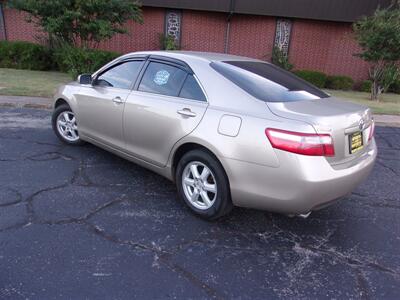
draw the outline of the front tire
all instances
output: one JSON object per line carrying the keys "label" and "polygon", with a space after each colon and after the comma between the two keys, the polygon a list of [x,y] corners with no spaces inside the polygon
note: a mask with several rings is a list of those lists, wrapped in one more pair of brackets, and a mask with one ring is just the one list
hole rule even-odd
{"label": "front tire", "polygon": [[178,163],[176,170],[176,183],[179,196],[189,207],[196,215],[208,220],[215,220],[229,213],[233,207],[231,200],[229,182],[226,174],[221,164],[214,156],[203,150],[194,150],[185,154]]}
{"label": "front tire", "polygon": [[64,104],[56,108],[53,113],[52,118],[52,126],[55,133],[60,140],[65,143],[71,145],[82,145],[84,142],[80,139],[76,120],[75,115],[69,106]]}

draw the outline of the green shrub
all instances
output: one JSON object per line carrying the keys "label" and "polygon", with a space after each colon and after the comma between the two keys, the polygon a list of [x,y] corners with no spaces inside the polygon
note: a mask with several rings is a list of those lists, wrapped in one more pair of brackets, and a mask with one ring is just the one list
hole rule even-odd
{"label": "green shrub", "polygon": [[390,86],[388,91],[392,93],[400,94],[400,80],[398,80]]}
{"label": "green shrub", "polygon": [[85,73],[92,73],[107,63],[118,57],[120,54],[112,52],[105,51],[92,49],[76,48],[69,46],[65,46],[56,50],[54,56],[60,71],[69,73],[74,79],[80,74]]}
{"label": "green shrub", "polygon": [[299,71],[294,71],[294,74],[305,80],[314,85],[320,88],[324,88],[326,86],[327,76],[327,75],[321,72],[316,71],[302,70],[297,70]]}
{"label": "green shrub", "polygon": [[174,37],[170,35],[166,35],[161,33],[159,36],[160,50],[165,50],[169,51],[174,50],[179,50],[179,47],[176,42]]}
{"label": "green shrub", "polygon": [[41,45],[27,42],[19,42],[0,41],[0,67],[7,68],[23,69],[34,70],[48,70],[53,69],[55,65],[52,56],[51,50]]}
{"label": "green shrub", "polygon": [[354,83],[353,79],[347,76],[328,76],[327,78],[326,85],[325,87],[329,89],[338,90],[350,90],[353,88],[354,84]]}
{"label": "green shrub", "polygon": [[371,80],[366,80],[362,82],[359,88],[360,91],[369,93],[371,92],[372,82]]}
{"label": "green shrub", "polygon": [[283,50],[278,47],[274,47],[273,49],[271,61],[274,64],[288,71],[290,71],[293,69],[294,65],[290,63],[287,54],[285,54]]}

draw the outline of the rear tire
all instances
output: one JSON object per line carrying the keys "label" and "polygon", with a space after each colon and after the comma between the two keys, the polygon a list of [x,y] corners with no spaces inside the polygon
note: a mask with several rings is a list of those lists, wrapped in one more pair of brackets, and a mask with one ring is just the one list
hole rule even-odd
{"label": "rear tire", "polygon": [[52,115],[52,126],[55,133],[60,140],[65,143],[71,145],[81,145],[85,143],[80,139],[77,125],[75,115],[72,110],[66,103],[57,107],[54,111]]}
{"label": "rear tire", "polygon": [[203,150],[194,150],[185,154],[180,160],[176,169],[176,183],[179,197],[188,205],[192,212],[204,219],[211,220],[215,220],[227,214],[232,210],[233,206],[231,199],[229,182],[226,174],[220,162],[211,154]]}

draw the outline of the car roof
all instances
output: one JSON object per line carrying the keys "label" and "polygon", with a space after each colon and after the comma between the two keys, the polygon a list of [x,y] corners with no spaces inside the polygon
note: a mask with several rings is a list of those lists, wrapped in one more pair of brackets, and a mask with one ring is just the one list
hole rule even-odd
{"label": "car roof", "polygon": [[228,61],[233,60],[238,61],[261,61],[256,59],[228,54],[223,53],[209,52],[187,51],[143,51],[139,52],[133,52],[124,56],[143,55],[157,55],[185,60],[186,59],[200,59],[205,60],[209,62],[218,61]]}

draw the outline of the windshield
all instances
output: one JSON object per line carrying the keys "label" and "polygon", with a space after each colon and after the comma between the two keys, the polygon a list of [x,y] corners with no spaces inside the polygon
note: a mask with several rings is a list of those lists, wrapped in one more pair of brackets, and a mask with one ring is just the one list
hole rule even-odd
{"label": "windshield", "polygon": [[223,62],[215,62],[211,63],[211,67],[238,86],[253,96],[265,102],[286,102],[317,99],[330,97],[325,93],[316,87],[299,78],[291,73],[280,68],[272,64],[253,61],[225,61]]}

